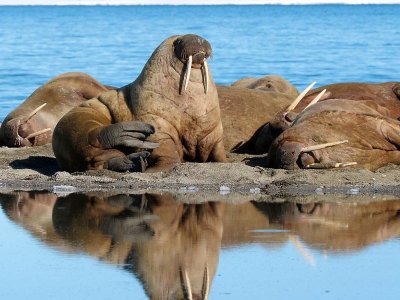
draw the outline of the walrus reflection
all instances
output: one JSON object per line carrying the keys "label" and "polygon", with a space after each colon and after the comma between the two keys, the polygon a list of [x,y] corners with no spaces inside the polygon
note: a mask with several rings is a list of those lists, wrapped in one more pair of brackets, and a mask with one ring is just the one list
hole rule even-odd
{"label": "walrus reflection", "polygon": [[[291,202],[281,203],[268,203],[254,202],[254,204],[268,219],[270,223],[270,228],[286,230],[287,232],[281,232],[292,241],[301,241],[314,248],[333,252],[354,251],[360,250],[370,245],[382,242],[389,239],[398,238],[400,235],[400,200],[372,201],[371,202],[358,204],[341,202],[342,203],[325,203],[321,202],[304,204]],[[294,242],[296,247],[303,251],[301,244]],[[282,234],[274,231],[273,235]]]}
{"label": "walrus reflection", "polygon": [[400,151],[398,151],[400,144],[400,122],[392,118],[390,110],[379,105],[373,100],[357,101],[334,99],[317,103],[297,116],[291,127],[286,130],[274,140],[268,155],[268,165],[271,167],[288,169],[305,168],[318,168],[353,167],[369,169],[373,171],[389,163],[400,164]]}
{"label": "walrus reflection", "polygon": [[58,197],[55,194],[46,192],[33,192],[19,191],[8,194],[0,194],[0,205],[3,210],[9,219],[23,227],[39,240],[49,245],[65,249],[64,247],[65,243],[54,230],[52,219],[53,208]]}
{"label": "walrus reflection", "polygon": [[[291,126],[298,115],[300,113],[312,105],[314,100],[320,95],[321,98],[317,101],[323,101],[335,99],[344,99],[356,101],[370,100],[387,109],[391,118],[398,118],[400,115],[400,83],[396,82],[386,82],[384,83],[340,83],[323,86],[312,90],[307,93],[304,98],[291,108],[284,108],[279,112],[267,123],[258,130],[251,139],[252,144],[249,146],[254,148],[257,153],[266,153],[271,145],[272,141],[284,131]],[[320,94],[325,90],[325,94]]]}
{"label": "walrus reflection", "polygon": [[[226,158],[223,142],[223,132],[217,91],[207,61],[212,52],[210,43],[196,34],[169,37],[155,50],[138,77],[134,82],[116,90],[103,93],[69,112],[58,122],[53,135],[53,149],[60,167],[68,171],[80,171],[90,169],[109,169],[122,172],[129,171],[144,171],[147,165],[142,162],[150,155],[145,151],[137,153],[137,148],[152,149],[147,170],[152,172],[168,169],[184,161],[207,162],[224,162]],[[152,126],[137,126],[136,121],[146,122]]]}
{"label": "walrus reflection", "polygon": [[118,195],[111,197],[105,197],[77,195],[60,198],[55,205],[53,213],[53,222],[57,232],[76,248],[109,262],[128,264],[135,275],[142,282],[146,292],[151,299],[206,299],[217,267],[222,235],[222,204],[210,202],[199,204],[186,204],[178,202],[170,195],[152,195],[148,194],[141,196]]}
{"label": "walrus reflection", "polygon": [[60,75],[52,79],[37,89],[22,103],[18,107],[8,114],[4,120],[0,129],[0,142],[10,147],[37,146],[46,144],[51,142],[53,130],[60,118],[70,110],[85,101],[94,97],[112,88],[101,84],[92,77],[84,73],[76,72],[68,72]]}

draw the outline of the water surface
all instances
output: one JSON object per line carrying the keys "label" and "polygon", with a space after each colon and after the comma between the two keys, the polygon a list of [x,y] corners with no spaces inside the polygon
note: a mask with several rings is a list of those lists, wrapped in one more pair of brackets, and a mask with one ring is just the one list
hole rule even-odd
{"label": "water surface", "polygon": [[[400,200],[372,201],[353,204],[351,196],[346,203],[328,202],[319,202],[304,204],[293,202],[271,203],[247,202],[236,204],[226,204],[208,199],[198,204],[185,203],[183,198],[167,194],[126,195],[110,194],[72,194],[60,197],[51,192],[0,194],[1,216],[0,262],[2,287],[0,294],[2,299],[70,299],[174,299],[183,293],[182,275],[187,274],[193,292],[199,294],[209,285],[209,299],[373,299],[397,299],[400,291],[397,281],[399,264]],[[204,274],[208,274],[209,284],[204,284]]]}
{"label": "water surface", "polygon": [[7,113],[27,97],[39,86],[59,74],[70,71],[84,71],[107,85],[121,86],[134,81],[154,49],[166,38],[174,34],[196,33],[208,39],[213,46],[214,52],[210,67],[217,83],[228,84],[243,77],[278,74],[288,79],[299,88],[303,88],[313,81],[317,81],[319,85],[347,81],[381,82],[398,80],[400,65],[398,54],[400,47],[400,5],[362,5],[266,6],[147,6],[35,7],[0,7],[0,109],[0,122]]}

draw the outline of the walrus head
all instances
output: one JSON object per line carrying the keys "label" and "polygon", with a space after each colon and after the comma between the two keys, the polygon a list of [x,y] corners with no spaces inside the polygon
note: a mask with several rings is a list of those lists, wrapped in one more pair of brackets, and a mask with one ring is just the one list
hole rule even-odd
{"label": "walrus head", "polygon": [[36,146],[46,144],[51,137],[52,129],[44,125],[42,121],[36,118],[35,121],[35,115],[46,106],[47,103],[43,103],[43,104],[36,108],[31,111],[22,114],[14,113],[17,117],[13,117],[13,114],[8,115],[1,126],[0,131],[0,139],[6,146],[11,147],[32,146]]}
{"label": "walrus head", "polygon": [[274,167],[288,169],[306,168],[325,169],[351,166],[356,165],[363,168],[374,170],[388,163],[400,163],[400,154],[398,150],[400,141],[398,133],[400,126],[398,121],[389,117],[390,111],[371,100],[363,101],[354,101],[342,99],[331,99],[315,105],[298,116],[291,127],[284,131],[273,143],[268,154],[268,165]]}
{"label": "walrus head", "polygon": [[186,65],[184,73],[183,80],[180,91],[186,91],[188,83],[189,83],[191,70],[192,68],[201,69],[203,78],[204,90],[206,94],[208,90],[209,80],[209,72],[208,68],[207,59],[211,56],[212,52],[211,46],[209,42],[201,37],[193,34],[189,34],[177,38],[173,43],[174,48],[174,52],[176,56],[180,61]]}

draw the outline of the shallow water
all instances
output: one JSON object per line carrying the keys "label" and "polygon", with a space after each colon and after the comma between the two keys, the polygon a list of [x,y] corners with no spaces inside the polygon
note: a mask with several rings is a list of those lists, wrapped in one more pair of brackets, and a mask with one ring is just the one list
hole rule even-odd
{"label": "shallow water", "polygon": [[346,203],[336,203],[334,197],[330,201],[304,204],[294,202],[268,203],[247,202],[235,204],[225,204],[207,199],[201,204],[184,203],[168,193],[140,195],[72,194],[59,197],[52,193],[15,192],[11,194],[1,194],[0,235],[1,299],[69,299],[145,299],[183,293],[181,276],[187,273],[193,292],[201,293],[206,267],[209,275],[210,299],[377,299],[397,299],[400,291],[397,280],[400,257],[398,253],[400,242],[400,200],[372,201],[355,204],[350,196]]}
{"label": "shallow water", "polygon": [[195,33],[207,38],[213,46],[214,54],[210,64],[211,70],[217,83],[228,84],[242,77],[279,74],[288,79],[299,88],[303,88],[313,81],[317,81],[319,85],[347,81],[369,81],[378,82],[398,80],[400,65],[398,54],[400,47],[400,5],[364,5],[358,6],[320,5],[316,6],[189,6],[73,7],[0,7],[0,121],[15,107],[30,95],[35,89],[60,73],[71,71],[82,71],[90,74],[105,84],[121,86],[134,80],[155,48],[167,37],[174,34]]}

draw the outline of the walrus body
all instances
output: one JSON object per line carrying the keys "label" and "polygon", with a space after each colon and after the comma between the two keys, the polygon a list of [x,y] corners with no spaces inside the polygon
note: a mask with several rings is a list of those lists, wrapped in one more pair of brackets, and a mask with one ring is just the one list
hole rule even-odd
{"label": "walrus body", "polygon": [[224,130],[224,144],[227,151],[245,151],[241,145],[249,140],[257,130],[276,115],[280,111],[292,102],[296,95],[281,93],[282,92],[263,91],[255,89],[244,88],[232,86],[217,86],[218,94],[220,105],[222,122]]}
{"label": "walrus body", "polygon": [[377,104],[388,109],[389,116],[397,119],[400,115],[400,83],[392,82],[385,83],[340,83],[323,86],[310,91],[305,97],[293,110],[289,111],[285,108],[274,116],[269,123],[267,123],[251,138],[252,144],[250,145],[256,153],[266,153],[271,145],[272,141],[281,133],[285,130],[290,127],[293,121],[299,113],[303,111],[310,102],[322,91],[326,88],[326,94],[321,98],[320,102],[333,99],[345,99],[355,101],[372,100]]}
{"label": "walrus body", "polygon": [[282,77],[278,75],[267,75],[260,78],[249,77],[247,78],[243,78],[231,84],[231,86],[243,88],[254,89],[271,92],[277,92],[289,95],[296,97],[299,93],[296,87],[289,82],[289,81]]}
{"label": "walrus body", "polygon": [[[222,139],[223,135],[217,91],[205,60],[211,55],[211,47],[207,41],[195,35],[184,36],[174,36],[164,41],[154,52],[139,76],[133,83],[116,90],[103,93],[74,109],[62,118],[56,127],[53,137],[53,149],[58,162],[63,169],[70,171],[107,168],[118,171],[137,170],[138,159],[146,156],[143,152],[137,156],[131,157],[137,148],[154,148],[156,144],[141,141],[152,133],[155,129],[141,128],[138,134],[135,123],[132,130],[132,122],[137,120],[151,124],[156,130],[150,141],[159,143],[159,147],[151,153],[149,171],[156,171],[169,168],[183,161],[225,161],[225,153]],[[135,168],[132,164],[132,158],[136,163]]]}
{"label": "walrus body", "polygon": [[[0,129],[0,143],[2,142],[8,147],[36,146],[43,145],[51,142],[53,129],[57,123],[68,111],[86,101],[109,89],[100,83],[92,77],[83,73],[71,72],[62,74],[54,78],[39,88],[5,118]],[[41,109],[32,115],[37,108]]]}
{"label": "walrus body", "polygon": [[[299,168],[329,168],[350,165],[371,170],[375,170],[389,163],[400,164],[400,122],[392,118],[390,110],[377,104],[374,100],[355,101],[339,99],[331,99],[314,105],[297,116],[292,125],[275,139],[268,154],[268,166],[276,168],[292,169]],[[305,150],[312,146],[338,141],[344,141],[342,143],[319,149]]]}

